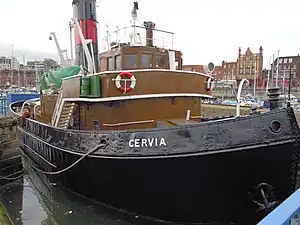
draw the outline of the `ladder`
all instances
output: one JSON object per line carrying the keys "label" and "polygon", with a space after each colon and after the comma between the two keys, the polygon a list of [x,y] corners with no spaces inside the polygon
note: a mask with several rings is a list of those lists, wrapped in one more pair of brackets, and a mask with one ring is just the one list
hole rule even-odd
{"label": "ladder", "polygon": [[58,112],[61,104],[62,103],[63,95],[63,82],[62,82],[60,90],[56,103],[53,113],[51,121],[52,126],[54,126],[56,122],[58,116]]}
{"label": "ladder", "polygon": [[57,117],[54,126],[56,127],[63,128],[67,128],[71,119],[73,113],[75,108],[75,103],[73,103],[62,101],[59,108],[60,109],[57,114]]}

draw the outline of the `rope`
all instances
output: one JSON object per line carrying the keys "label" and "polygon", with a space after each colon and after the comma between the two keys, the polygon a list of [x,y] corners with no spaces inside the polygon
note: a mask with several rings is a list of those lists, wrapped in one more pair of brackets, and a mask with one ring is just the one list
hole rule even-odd
{"label": "rope", "polygon": [[[5,140],[4,141],[0,141],[0,145],[5,145],[18,142],[18,140],[13,140],[9,141]],[[8,150],[9,150],[9,149],[8,148]]]}
{"label": "rope", "polygon": [[[24,169],[20,170],[14,173],[10,174],[6,176],[0,176],[0,181],[1,179],[4,180],[15,180],[19,179],[23,177],[23,174],[24,170],[22,170]],[[22,173],[22,174],[16,177],[12,177],[12,178],[10,177],[17,174],[21,173]]]}
{"label": "rope", "polygon": [[[85,158],[100,148],[104,149],[108,144],[107,143],[103,144],[100,144],[95,147],[89,151],[85,154],[80,157],[79,159],[69,166],[59,171],[51,172],[49,172],[41,170],[33,165],[30,161],[29,157],[21,150],[21,153],[23,157],[27,159],[28,163],[32,168],[38,172],[39,172],[43,174],[50,175],[57,175],[63,173],[67,171],[75,166]],[[106,139],[103,139],[100,142],[103,142],[103,140],[106,142]],[[60,148],[53,146],[54,147],[58,149],[60,149]]]}

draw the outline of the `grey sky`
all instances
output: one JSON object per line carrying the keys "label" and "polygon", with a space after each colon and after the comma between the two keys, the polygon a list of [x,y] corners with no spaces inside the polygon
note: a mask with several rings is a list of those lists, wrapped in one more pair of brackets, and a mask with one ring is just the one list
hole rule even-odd
{"label": "grey sky", "polygon": [[[176,48],[182,51],[184,55],[184,64],[203,64],[213,60],[218,65],[223,60],[229,61],[236,60],[238,53],[238,47],[241,46],[243,51],[248,47],[257,52],[260,45],[264,47],[265,66],[271,54],[276,53],[279,47],[281,55],[294,55],[300,53],[300,31],[296,27],[297,22],[300,21],[300,15],[297,11],[300,6],[299,0],[221,0],[211,0],[207,1],[193,0],[178,1],[170,0],[139,0],[139,24],[146,20],[153,20],[156,24],[156,28],[171,31],[175,33]],[[22,48],[36,52],[41,51],[49,53],[57,58],[56,48],[54,42],[48,39],[50,31],[55,31],[63,48],[69,48],[68,22],[72,16],[71,0],[0,0],[0,19],[1,23],[0,48],[1,54],[1,45],[9,46],[14,43],[15,49]],[[132,0],[99,0],[98,5],[99,39],[101,51],[106,28],[105,21],[111,30],[115,30],[116,25],[120,27],[128,26],[131,19]],[[31,57],[38,53],[31,53]]]}

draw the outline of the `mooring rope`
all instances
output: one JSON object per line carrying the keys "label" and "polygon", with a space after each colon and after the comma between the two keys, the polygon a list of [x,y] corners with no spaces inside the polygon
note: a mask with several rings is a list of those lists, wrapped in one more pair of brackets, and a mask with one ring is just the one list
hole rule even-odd
{"label": "mooring rope", "polygon": [[[22,170],[19,170],[6,176],[0,176],[0,180],[16,180],[22,178],[23,176],[24,169],[20,169]],[[18,174],[20,173],[22,174],[16,177],[10,177],[17,174]]]}
{"label": "mooring rope", "polygon": [[[101,149],[105,148],[108,144],[107,143],[103,144],[100,144],[95,147],[82,156],[72,164],[69,166],[61,170],[53,172],[49,172],[41,170],[35,166],[30,162],[30,158],[21,150],[21,153],[23,157],[27,159],[28,163],[32,168],[38,172],[48,175],[57,175],[65,172],[77,165],[80,162],[88,156],[97,150],[101,148]],[[60,148],[58,148],[60,147],[52,146],[55,148],[59,150],[64,150]],[[106,142],[106,139],[102,139],[100,142],[103,140]]]}

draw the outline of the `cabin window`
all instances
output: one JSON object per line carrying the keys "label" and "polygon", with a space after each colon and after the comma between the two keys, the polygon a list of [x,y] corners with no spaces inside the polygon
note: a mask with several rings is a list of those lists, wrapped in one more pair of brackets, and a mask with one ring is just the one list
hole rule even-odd
{"label": "cabin window", "polygon": [[133,69],[137,68],[138,64],[138,55],[136,54],[125,54],[125,65],[126,69]]}
{"label": "cabin window", "polygon": [[108,59],[107,57],[107,70],[110,71],[114,70],[114,68],[113,57],[109,57]]}
{"label": "cabin window", "polygon": [[100,66],[100,71],[103,72],[107,70],[107,58],[103,57],[101,57],[100,60],[100,64],[99,68]]}
{"label": "cabin window", "polygon": [[119,55],[117,56],[115,56],[115,70],[121,70],[122,69],[121,56]]}
{"label": "cabin window", "polygon": [[142,54],[142,68],[152,68],[152,55],[148,54]]}
{"label": "cabin window", "polygon": [[165,58],[167,57],[159,55],[157,56],[156,57],[156,68],[166,69],[166,62]]}

